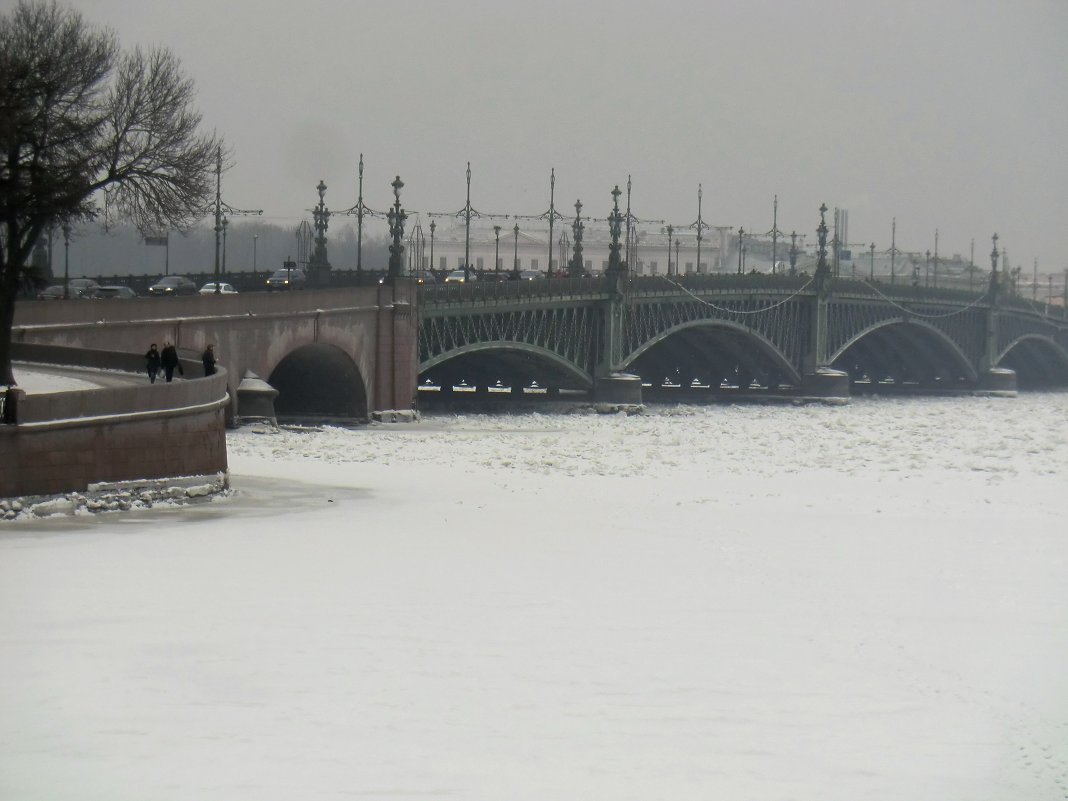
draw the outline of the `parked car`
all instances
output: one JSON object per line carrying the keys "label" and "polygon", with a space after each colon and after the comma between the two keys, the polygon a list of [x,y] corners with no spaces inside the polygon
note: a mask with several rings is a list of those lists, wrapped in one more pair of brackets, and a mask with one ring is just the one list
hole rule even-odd
{"label": "parked car", "polygon": [[445,277],[445,283],[456,283],[473,282],[477,281],[477,273],[470,269],[466,273],[462,268],[451,272]]}
{"label": "parked car", "polygon": [[428,270],[413,270],[411,276],[418,284],[436,284],[437,280],[434,274]]}
{"label": "parked car", "polygon": [[[218,285],[218,294],[238,294],[237,290],[229,283],[220,282]],[[209,295],[216,294],[216,282],[209,282],[199,289],[199,294],[204,295]]]}
{"label": "parked car", "polygon": [[184,276],[176,275],[164,277],[154,284],[149,287],[148,291],[150,296],[161,297],[168,297],[180,295],[193,295],[197,294],[197,287],[190,279]]}
{"label": "parked car", "polygon": [[276,271],[266,279],[266,288],[269,292],[275,290],[304,289],[307,281],[305,274],[302,270],[296,269],[283,269],[276,270]]}
{"label": "parked car", "polygon": [[130,287],[119,285],[111,286],[98,286],[90,292],[84,296],[91,299],[133,299],[138,297],[137,293]]}

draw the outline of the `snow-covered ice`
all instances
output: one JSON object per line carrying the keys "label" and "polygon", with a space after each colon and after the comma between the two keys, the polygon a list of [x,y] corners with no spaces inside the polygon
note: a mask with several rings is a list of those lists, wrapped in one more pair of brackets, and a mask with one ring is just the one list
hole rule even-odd
{"label": "snow-covered ice", "polygon": [[19,523],[0,528],[0,798],[53,800],[375,798],[538,799],[1042,800],[1068,797],[1068,428],[1068,394],[1030,394],[1014,399],[860,399],[845,407],[652,407],[643,416],[519,415],[426,418],[419,424],[270,434],[239,430],[228,435],[234,497],[190,509]]}

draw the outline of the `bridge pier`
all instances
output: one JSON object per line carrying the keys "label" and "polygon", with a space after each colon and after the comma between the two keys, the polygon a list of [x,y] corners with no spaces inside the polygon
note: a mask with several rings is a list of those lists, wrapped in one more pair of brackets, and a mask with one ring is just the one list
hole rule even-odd
{"label": "bridge pier", "polygon": [[642,406],[642,386],[640,377],[629,373],[615,372],[603,377],[595,379],[593,396],[595,406],[600,410],[611,412],[637,410]]}
{"label": "bridge pier", "polygon": [[1017,393],[1017,376],[1014,370],[996,367],[983,371],[979,375],[975,394],[988,395],[999,397],[1015,397]]}
{"label": "bridge pier", "polygon": [[847,403],[851,396],[849,374],[846,372],[828,367],[818,367],[814,370],[804,374],[801,387],[801,394],[804,398],[815,399],[830,403]]}

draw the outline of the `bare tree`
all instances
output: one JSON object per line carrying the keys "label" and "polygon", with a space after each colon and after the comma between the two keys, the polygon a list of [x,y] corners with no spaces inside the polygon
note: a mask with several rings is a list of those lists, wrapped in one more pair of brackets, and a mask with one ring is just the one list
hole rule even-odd
{"label": "bare tree", "polygon": [[88,27],[79,13],[44,0],[22,0],[0,19],[0,384],[13,384],[10,344],[16,298],[21,283],[30,273],[27,262],[36,242],[50,226],[92,219],[100,213],[100,201],[106,193],[109,212],[133,222],[142,231],[187,227],[204,212],[211,196],[215,158],[221,144],[214,134],[200,134],[201,115],[194,109],[194,85],[183,74],[178,59],[166,49],[121,51],[112,31]]}

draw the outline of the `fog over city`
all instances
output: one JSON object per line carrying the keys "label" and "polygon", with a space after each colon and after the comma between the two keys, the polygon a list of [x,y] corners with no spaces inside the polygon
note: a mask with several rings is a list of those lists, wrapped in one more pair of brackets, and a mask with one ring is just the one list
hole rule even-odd
{"label": "fog over city", "polygon": [[471,205],[484,214],[539,214],[549,207],[550,170],[556,169],[556,207],[567,216],[578,198],[592,217],[604,217],[611,210],[611,188],[632,178],[634,215],[687,226],[697,218],[697,186],[702,184],[704,221],[760,233],[771,230],[773,196],[779,199],[778,228],[813,235],[820,203],[849,210],[849,239],[886,251],[895,216],[899,249],[932,250],[938,228],[942,255],[968,254],[974,238],[977,263],[987,265],[991,233],[997,232],[1012,264],[1061,276],[1068,260],[1060,243],[1068,160],[1062,141],[1068,126],[1068,5],[1034,0],[1009,5],[986,2],[673,2],[656,4],[591,2],[307,3],[128,0],[83,0],[76,5],[90,22],[114,28],[124,46],[161,44],[174,49],[197,84],[205,125],[218,131],[231,146],[233,166],[224,176],[223,199],[237,208],[263,208],[264,220],[290,225],[310,216],[320,178],[327,183],[326,205],[337,212],[355,205],[358,159],[365,157],[364,201],[381,210],[392,201],[389,183],[399,174],[405,183],[401,201],[410,212],[454,212],[464,207],[466,162],[471,162]]}

